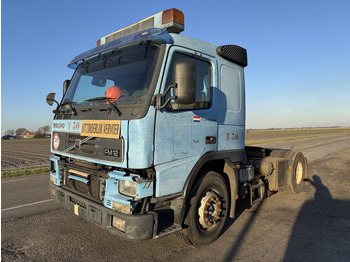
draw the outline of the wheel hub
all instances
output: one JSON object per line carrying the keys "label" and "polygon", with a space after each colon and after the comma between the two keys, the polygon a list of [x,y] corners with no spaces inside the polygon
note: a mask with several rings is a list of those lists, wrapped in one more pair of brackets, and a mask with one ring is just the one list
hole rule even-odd
{"label": "wheel hub", "polygon": [[296,182],[298,185],[302,182],[303,176],[303,167],[301,162],[298,162],[296,169]]}
{"label": "wheel hub", "polygon": [[201,200],[200,206],[198,210],[199,219],[199,223],[203,229],[205,229],[208,231],[215,227],[216,224],[220,221],[220,217],[222,210],[222,203],[220,197],[216,192],[212,191],[207,191],[206,193]]}

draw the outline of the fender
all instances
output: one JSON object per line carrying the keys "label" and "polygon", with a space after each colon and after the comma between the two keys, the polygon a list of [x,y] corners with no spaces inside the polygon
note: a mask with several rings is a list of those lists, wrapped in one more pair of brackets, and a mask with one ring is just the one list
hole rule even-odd
{"label": "fender", "polygon": [[[233,164],[235,162],[246,162],[246,153],[244,149],[240,149],[236,150],[229,150],[218,152],[210,152],[202,156],[198,161],[191,171],[185,183],[184,187],[182,191],[182,195],[173,200],[171,206],[177,210],[175,217],[175,223],[181,224],[188,210],[188,207],[186,207],[186,201],[189,196],[192,189],[196,181],[200,178],[201,174],[201,170],[205,167],[206,164],[212,161],[218,161],[222,160],[222,166],[218,168],[226,173],[229,184],[232,185],[237,185],[237,171]],[[230,186],[229,190],[231,194],[231,202],[232,203],[236,203],[232,200],[235,200],[237,192],[236,191],[236,186],[233,188]],[[236,205],[232,204],[230,211],[230,217],[234,218],[234,211]]]}
{"label": "fender", "polygon": [[184,186],[183,192],[183,196],[186,198],[188,197],[191,191],[193,185],[196,179],[199,174],[199,171],[203,168],[205,164],[211,161],[223,160],[226,162],[225,160],[230,160],[232,163],[237,162],[246,162],[246,153],[244,149],[239,149],[237,150],[229,150],[217,152],[210,152],[202,156],[191,171],[188,177]]}

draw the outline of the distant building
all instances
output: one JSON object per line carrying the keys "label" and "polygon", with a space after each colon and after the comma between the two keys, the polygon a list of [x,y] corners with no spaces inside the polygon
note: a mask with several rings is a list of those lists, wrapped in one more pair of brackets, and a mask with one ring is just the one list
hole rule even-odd
{"label": "distant building", "polygon": [[34,134],[29,131],[24,132],[20,137],[23,138],[34,138]]}

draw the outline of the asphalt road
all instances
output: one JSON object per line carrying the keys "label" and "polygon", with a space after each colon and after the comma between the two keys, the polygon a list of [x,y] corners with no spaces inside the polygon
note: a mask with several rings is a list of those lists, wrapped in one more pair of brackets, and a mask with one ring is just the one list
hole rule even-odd
{"label": "asphalt road", "polygon": [[1,231],[2,261],[169,261],[350,261],[350,172],[350,134],[271,143],[260,146],[303,150],[309,161],[309,175],[310,181],[299,195],[276,194],[250,209],[246,209],[243,203],[238,205],[235,219],[228,220],[224,234],[214,243],[202,248],[188,247],[173,235],[151,241],[131,242],[116,238],[98,227],[69,213],[50,200],[48,188],[49,175],[47,173],[6,179],[1,179]]}

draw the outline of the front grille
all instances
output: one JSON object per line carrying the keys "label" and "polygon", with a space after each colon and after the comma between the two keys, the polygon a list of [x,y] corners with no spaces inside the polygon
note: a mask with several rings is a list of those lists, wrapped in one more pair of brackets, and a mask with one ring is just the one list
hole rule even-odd
{"label": "front grille", "polygon": [[116,163],[123,163],[124,147],[124,140],[121,136],[121,139],[109,138],[89,137],[72,134],[64,133],[57,133],[59,137],[60,142],[57,151],[68,154],[72,155],[83,156],[100,160],[110,161]]}

